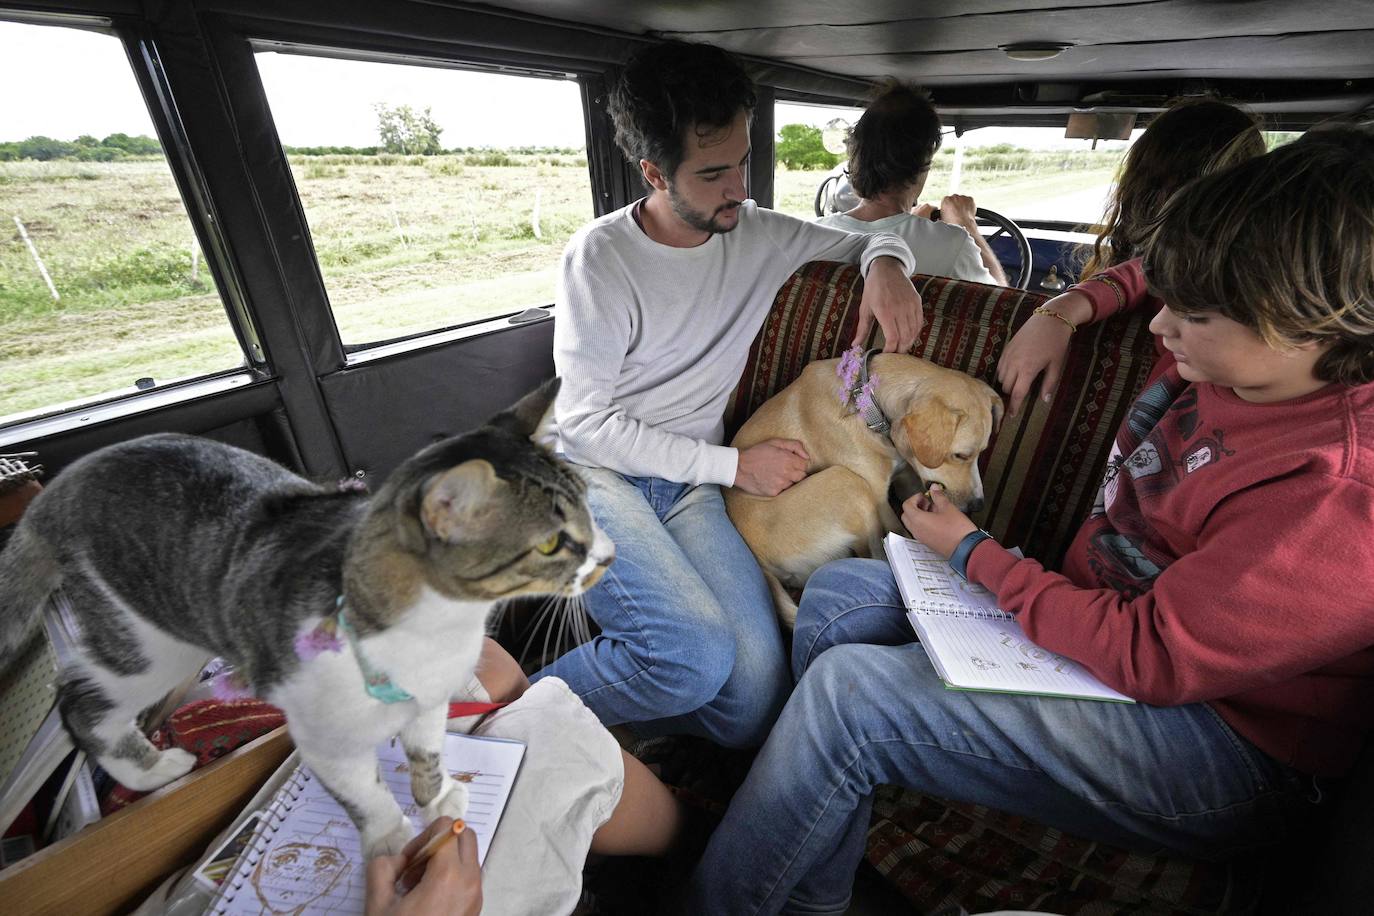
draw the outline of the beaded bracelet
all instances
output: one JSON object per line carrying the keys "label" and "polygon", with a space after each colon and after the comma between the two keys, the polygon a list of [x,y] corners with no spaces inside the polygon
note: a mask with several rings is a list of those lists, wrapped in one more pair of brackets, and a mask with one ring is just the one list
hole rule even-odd
{"label": "beaded bracelet", "polygon": [[1034,309],[1033,314],[1049,316],[1056,318],[1065,323],[1069,328],[1071,332],[1075,331],[1077,326],[1062,314],[1043,306],[1039,306]]}

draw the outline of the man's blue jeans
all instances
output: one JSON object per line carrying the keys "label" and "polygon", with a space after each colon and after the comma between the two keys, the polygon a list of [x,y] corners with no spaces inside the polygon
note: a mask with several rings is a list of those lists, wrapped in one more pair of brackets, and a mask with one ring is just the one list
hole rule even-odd
{"label": "man's blue jeans", "polygon": [[616,559],[602,580],[585,595],[588,610],[602,634],[566,654],[534,676],[560,676],[607,725],[629,722],[640,735],[695,734],[728,746],[749,747],[761,744],[785,702],[791,681],[771,595],[756,560],[726,515],[719,487],[624,476],[606,469],[578,468],[589,484],[588,501],[595,519],[616,544]]}
{"label": "man's blue jeans", "polygon": [[899,784],[939,797],[988,805],[1078,834],[1139,849],[1169,849],[1197,857],[1218,858],[1276,841],[1304,807],[1311,784],[1240,738],[1205,703],[1169,708],[945,689],[905,622],[901,600],[885,562],[841,559],[814,573],[802,595],[792,661],[800,681],[701,860],[692,882],[690,912],[843,914],[863,849],[876,785]]}

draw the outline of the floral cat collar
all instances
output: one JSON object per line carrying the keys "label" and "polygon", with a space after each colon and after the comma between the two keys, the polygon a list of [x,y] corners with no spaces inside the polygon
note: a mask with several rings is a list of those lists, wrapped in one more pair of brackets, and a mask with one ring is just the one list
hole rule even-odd
{"label": "floral cat collar", "polygon": [[356,631],[346,616],[343,595],[337,597],[335,613],[326,617],[313,629],[298,636],[295,642],[296,654],[303,660],[308,660],[326,651],[341,652],[345,641],[351,646],[355,658],[363,676],[365,689],[369,695],[386,705],[413,700],[413,696],[393,682],[389,675],[372,664],[362,650]]}
{"label": "floral cat collar", "polygon": [[892,425],[877,403],[874,396],[879,380],[879,375],[869,375],[869,359],[879,350],[873,349],[862,351],[856,346],[844,352],[835,372],[842,382],[839,391],[846,413],[859,413],[870,430],[886,436],[890,431]]}

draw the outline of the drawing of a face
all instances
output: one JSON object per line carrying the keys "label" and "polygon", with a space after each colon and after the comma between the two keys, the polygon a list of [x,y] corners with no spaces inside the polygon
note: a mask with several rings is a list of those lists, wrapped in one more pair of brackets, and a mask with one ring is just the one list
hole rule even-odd
{"label": "drawing of a face", "polygon": [[312,902],[325,895],[351,872],[351,864],[346,855],[326,838],[320,844],[295,842],[282,844],[263,858],[252,877],[255,890],[266,911],[275,914],[300,914]]}

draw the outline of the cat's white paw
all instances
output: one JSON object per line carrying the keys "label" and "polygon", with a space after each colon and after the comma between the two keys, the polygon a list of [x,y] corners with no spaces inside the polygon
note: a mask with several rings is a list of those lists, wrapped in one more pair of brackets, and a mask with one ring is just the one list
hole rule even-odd
{"label": "cat's white paw", "polygon": [[101,757],[98,761],[119,784],[135,791],[145,792],[161,788],[191,771],[196,761],[194,755],[182,749],[172,748],[159,752],[157,760],[151,768],[142,768],[128,758]]}
{"label": "cat's white paw", "polygon": [[410,822],[403,816],[398,808],[396,812],[397,820],[389,829],[377,829],[363,831],[361,839],[366,858],[371,859],[380,855],[399,855],[414,835],[414,831]]}
{"label": "cat's white paw", "polygon": [[447,776],[438,796],[422,809],[427,822],[431,823],[440,816],[446,816],[455,819],[463,818],[466,814],[469,798],[468,787],[464,784]]}

